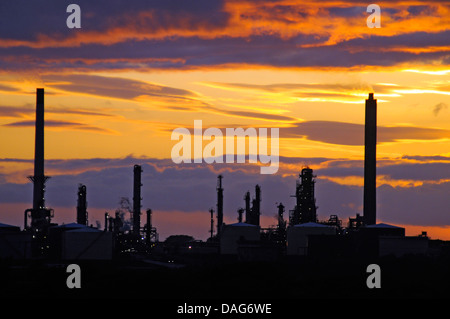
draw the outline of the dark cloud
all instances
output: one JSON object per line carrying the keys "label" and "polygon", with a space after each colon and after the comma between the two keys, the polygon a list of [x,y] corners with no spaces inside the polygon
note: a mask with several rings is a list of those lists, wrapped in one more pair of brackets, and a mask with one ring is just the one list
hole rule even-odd
{"label": "dark cloud", "polygon": [[450,192],[450,182],[440,183],[441,184],[425,183],[421,186],[413,187],[393,187],[389,185],[382,185],[377,190],[378,210],[377,217],[384,220],[388,220],[394,223],[402,223],[416,225],[439,225],[441,226],[450,224],[450,216],[448,213],[448,207],[450,207],[450,198],[448,195]]}
{"label": "dark cloud", "polygon": [[371,90],[372,86],[366,83],[361,82],[347,83],[278,83],[262,85],[263,84],[237,83],[210,82],[213,84],[224,87],[250,89],[254,89],[271,92],[308,91],[326,90],[330,90],[338,92],[343,92],[367,90]]}
{"label": "dark cloud", "polygon": [[[194,30],[202,26],[206,26],[211,29],[219,28],[227,23],[228,15],[222,11],[223,1],[197,0],[170,0],[166,1],[150,0],[135,0],[131,1],[115,0],[100,0],[95,2],[87,0],[79,0],[75,2],[80,6],[82,15],[82,30],[103,32],[115,27],[119,28],[134,22],[134,27],[150,33],[169,27],[188,27]],[[38,40],[40,35],[62,38],[74,36],[79,30],[73,30],[66,27],[66,20],[69,15],[66,11],[67,6],[73,2],[69,1],[49,0],[42,2],[31,2],[24,0],[2,2],[0,9],[0,38],[19,40]],[[139,14],[144,12],[153,13],[151,16],[138,18]]]}
{"label": "dark cloud", "polygon": [[[378,160],[377,175],[386,177],[392,180],[409,180],[423,182],[438,182],[444,180],[450,179],[450,162],[439,162],[411,163],[405,162],[392,164],[388,161]],[[317,174],[320,176],[332,177],[363,176],[364,169],[364,165],[363,161],[354,160],[352,161],[346,161],[342,162],[338,161],[332,161],[328,166],[317,170]]]}
{"label": "dark cloud", "polygon": [[448,108],[448,105],[445,103],[441,102],[441,103],[436,104],[433,109],[433,113],[435,116],[439,116],[437,115],[443,110]]}
{"label": "dark cloud", "polygon": [[411,155],[405,155],[401,157],[403,158],[401,159],[407,159],[421,161],[426,161],[424,162],[433,161],[443,161],[450,162],[450,157],[448,157],[440,155],[429,156]]}
{"label": "dark cloud", "polygon": [[[228,38],[204,39],[196,37],[182,38],[177,37],[160,40],[127,40],[122,42],[106,45],[96,44],[87,44],[80,46],[36,49],[22,46],[6,48],[0,48],[0,67],[4,70],[15,70],[36,69],[48,71],[74,69],[80,71],[135,69],[184,69],[243,64],[282,67],[345,67],[368,66],[393,66],[397,64],[409,62],[419,62],[426,63],[439,60],[445,66],[449,53],[445,49],[434,52],[425,52],[389,51],[390,46],[398,48],[395,36],[388,38],[392,45],[383,44],[384,39],[375,40],[379,45],[372,43],[372,38],[362,39],[355,43],[339,43],[334,45],[311,47],[299,47],[295,40],[279,38],[276,34],[250,36],[243,38]],[[409,34],[409,42],[415,43],[415,34]]]}
{"label": "dark cloud", "polygon": [[[108,129],[76,122],[69,121],[51,120],[45,120],[45,126],[51,128],[60,128],[77,130],[97,132],[107,134],[117,134],[116,132]],[[2,126],[11,127],[30,127],[35,128],[35,120],[26,120],[24,121],[19,121],[6,124]]]}
{"label": "dark cloud", "polygon": [[421,181],[438,181],[448,179],[450,179],[450,162],[445,163],[410,163],[384,166],[377,168],[377,174],[382,175],[386,175],[395,180],[402,179],[407,179]]}
{"label": "dark cloud", "polygon": [[[292,127],[280,129],[280,136],[287,138],[300,138],[305,137],[309,139],[326,143],[348,145],[364,145],[364,124],[359,124],[328,121],[306,121],[297,124]],[[445,138],[450,138],[450,131],[443,129],[398,126],[389,127],[383,126],[378,126],[377,131],[377,143],[384,143],[410,139],[425,140],[429,140]]]}
{"label": "dark cloud", "polygon": [[[26,104],[22,106],[0,106],[0,117],[10,118],[20,118],[26,115],[33,115],[35,112],[35,106],[30,104]],[[103,110],[99,112],[81,108],[76,109],[63,107],[55,107],[49,106],[51,107],[46,107],[45,113],[66,114],[92,116],[104,116],[109,117],[113,116],[113,115]]]}
{"label": "dark cloud", "polygon": [[21,90],[19,90],[13,87],[6,85],[0,84],[0,91],[16,92]]}
{"label": "dark cloud", "polygon": [[[46,126],[53,127],[57,127],[76,126],[80,125],[82,124],[68,121],[63,121],[47,120],[45,124]],[[35,127],[35,121],[33,120],[28,120],[26,121],[21,121],[9,123],[4,125],[5,126],[20,127]]]}
{"label": "dark cloud", "polygon": [[95,95],[125,99],[134,99],[140,96],[145,95],[161,97],[162,96],[194,96],[195,94],[187,90],[152,84],[141,81],[122,78],[75,74],[71,75],[46,75],[41,78],[48,86],[71,92],[84,93]]}
{"label": "dark cloud", "polygon": [[0,106],[0,117],[4,117],[9,118],[9,117],[13,118],[17,117],[21,117],[25,114],[29,114],[34,111],[30,104],[23,106]]}
{"label": "dark cloud", "polygon": [[386,49],[399,47],[420,48],[436,46],[441,46],[445,47],[448,46],[448,40],[450,36],[450,30],[436,33],[430,32],[419,32],[400,34],[393,36],[372,36],[368,39],[360,38],[351,39],[340,43],[339,47],[355,48],[359,48],[365,51],[368,50],[377,50],[382,51]]}
{"label": "dark cloud", "polygon": [[267,120],[287,122],[294,122],[298,120],[298,119],[293,117],[282,115],[273,114],[269,114],[261,112],[243,111],[238,111],[226,110],[215,108],[214,109],[219,113],[226,115],[249,118],[253,118]]}

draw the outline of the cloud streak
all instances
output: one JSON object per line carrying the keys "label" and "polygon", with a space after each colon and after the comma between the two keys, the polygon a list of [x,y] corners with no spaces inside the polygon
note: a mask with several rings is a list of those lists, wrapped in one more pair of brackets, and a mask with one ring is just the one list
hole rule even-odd
{"label": "cloud streak", "polygon": [[[45,126],[51,129],[75,130],[86,131],[97,133],[110,134],[116,135],[120,133],[113,130],[108,129],[76,122],[69,121],[49,120],[45,120]],[[2,125],[8,127],[28,127],[35,128],[35,120],[26,120],[24,121],[18,121]]]}
{"label": "cloud streak", "polygon": [[[298,123],[294,126],[280,129],[280,136],[286,138],[306,138],[310,140],[318,141],[326,143],[335,144],[357,146],[364,145],[364,124],[359,124],[329,121],[305,121]],[[431,128],[401,126],[378,126],[377,131],[377,143],[387,143],[405,140],[423,140],[450,139],[450,130]]]}

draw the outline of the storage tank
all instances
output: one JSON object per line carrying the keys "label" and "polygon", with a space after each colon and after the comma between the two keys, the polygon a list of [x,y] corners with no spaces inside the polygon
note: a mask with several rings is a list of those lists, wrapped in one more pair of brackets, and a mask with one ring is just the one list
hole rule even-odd
{"label": "storage tank", "polygon": [[255,242],[260,240],[260,227],[255,225],[240,222],[233,224],[223,225],[222,230],[220,241],[220,250],[221,254],[238,254],[239,242],[241,243],[251,241]]}
{"label": "storage tank", "polygon": [[307,255],[308,249],[308,235],[336,235],[336,229],[332,226],[325,225],[313,222],[309,222],[288,227],[287,232],[287,255]]}
{"label": "storage tank", "polygon": [[101,231],[97,229],[89,227],[82,227],[64,231],[62,235],[62,259],[69,260],[108,260],[112,259],[113,246],[112,233],[110,232]]}

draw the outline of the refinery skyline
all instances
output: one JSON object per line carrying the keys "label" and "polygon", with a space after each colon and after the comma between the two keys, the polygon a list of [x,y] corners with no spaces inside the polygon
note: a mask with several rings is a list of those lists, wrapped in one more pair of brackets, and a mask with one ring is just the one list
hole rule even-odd
{"label": "refinery skyline", "polygon": [[[33,175],[35,90],[41,87],[46,91],[46,113],[45,174],[52,177],[46,185],[46,204],[55,210],[55,223],[69,223],[75,221],[78,184],[86,184],[89,223],[103,225],[104,212],[114,213],[122,197],[132,198],[132,169],[135,164],[142,165],[142,206],[153,210],[153,221],[162,239],[172,234],[187,234],[203,240],[208,238],[210,225],[209,209],[215,205],[217,175],[224,175],[224,221],[231,224],[237,220],[237,210],[244,205],[243,195],[258,183],[262,189],[261,226],[276,225],[277,202],[293,210],[296,179],[304,166],[312,167],[316,176],[317,216],[322,220],[334,214],[345,222],[363,211],[364,147],[364,101],[372,91],[378,102],[377,187],[377,221],[405,227],[408,235],[416,235],[426,230],[431,238],[450,239],[450,169],[450,77],[449,48],[450,3],[446,1],[381,2],[381,28],[367,28],[367,3],[351,1],[316,2],[308,1],[198,1],[194,4],[188,1],[134,1],[127,6],[121,3],[78,1],[81,12],[81,29],[69,29],[66,24],[66,5],[51,0],[41,4],[18,1],[6,4],[0,14],[5,27],[0,29],[0,212],[2,223],[23,226],[23,212],[32,202],[32,185],[25,177]],[[174,163],[170,153],[176,142],[170,139],[172,132],[179,126],[194,131],[194,120],[202,120],[203,128],[279,128],[279,170],[270,176],[259,176],[260,165],[246,163]]]}

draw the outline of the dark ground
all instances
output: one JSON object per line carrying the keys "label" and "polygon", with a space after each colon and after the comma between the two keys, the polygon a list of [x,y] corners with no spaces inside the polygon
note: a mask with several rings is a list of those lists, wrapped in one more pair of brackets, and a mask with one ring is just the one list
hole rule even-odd
{"label": "dark ground", "polygon": [[[26,299],[31,298],[93,298],[167,300],[207,299],[212,300],[233,299],[244,300],[267,299],[271,300],[284,299],[370,299],[374,298],[389,299],[422,298],[431,299],[450,299],[450,259],[410,256],[401,258],[388,257],[375,260],[349,259],[307,260],[285,260],[273,262],[246,262],[216,261],[200,265],[193,265],[178,269],[170,269],[146,264],[138,261],[104,262],[75,262],[81,266],[81,289],[70,289],[65,285],[68,274],[65,269],[70,262],[50,264],[36,261],[23,263],[1,260],[0,265],[0,290],[2,298]],[[370,274],[366,272],[367,265],[377,263],[381,269],[381,289],[369,289],[366,284],[366,279]]]}

